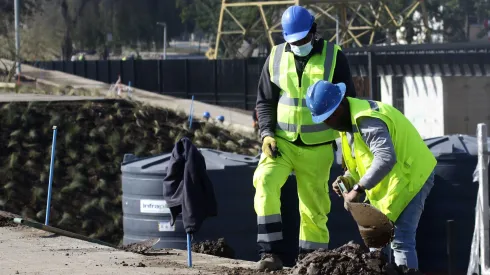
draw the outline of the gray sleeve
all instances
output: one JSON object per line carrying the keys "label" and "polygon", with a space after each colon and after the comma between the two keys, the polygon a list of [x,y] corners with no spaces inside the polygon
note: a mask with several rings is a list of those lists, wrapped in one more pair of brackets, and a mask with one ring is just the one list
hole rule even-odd
{"label": "gray sleeve", "polygon": [[359,184],[368,190],[376,186],[393,168],[396,163],[396,157],[393,143],[388,129],[385,123],[380,119],[368,117],[363,117],[357,121],[359,129],[362,134],[363,139],[368,146],[374,157],[373,161],[371,165],[364,176],[360,179]]}

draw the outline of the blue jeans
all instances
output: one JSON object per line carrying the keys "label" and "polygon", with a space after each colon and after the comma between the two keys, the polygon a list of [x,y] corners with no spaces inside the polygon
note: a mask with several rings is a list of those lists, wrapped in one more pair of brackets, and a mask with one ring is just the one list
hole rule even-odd
{"label": "blue jeans", "polygon": [[[425,202],[434,184],[434,172],[432,172],[424,185],[417,195],[413,198],[401,214],[395,223],[394,239],[391,244],[391,248],[388,246],[382,250],[388,255],[391,263],[391,249],[392,249],[394,253],[395,263],[399,266],[404,265],[410,268],[418,269],[418,259],[416,249],[416,232],[421,215],[424,209]],[[372,251],[376,249],[369,249]]]}

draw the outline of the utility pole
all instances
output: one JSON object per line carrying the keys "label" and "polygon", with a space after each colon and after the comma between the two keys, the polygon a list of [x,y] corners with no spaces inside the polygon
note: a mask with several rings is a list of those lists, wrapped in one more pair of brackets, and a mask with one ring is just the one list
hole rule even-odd
{"label": "utility pole", "polygon": [[166,50],[167,48],[167,24],[164,22],[157,22],[157,25],[159,25],[163,26],[164,30],[163,37],[163,59],[166,60],[167,58]]}
{"label": "utility pole", "polygon": [[21,72],[21,68],[20,51],[20,38],[19,31],[20,33],[19,20],[19,11],[20,9],[19,4],[19,0],[15,0],[14,6],[15,14],[15,39],[16,55],[15,59],[16,65],[16,70],[17,76],[19,76]]}

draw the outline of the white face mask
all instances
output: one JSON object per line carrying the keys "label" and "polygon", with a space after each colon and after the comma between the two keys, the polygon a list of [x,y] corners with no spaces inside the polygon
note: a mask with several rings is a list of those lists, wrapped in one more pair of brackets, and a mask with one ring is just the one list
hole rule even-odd
{"label": "white face mask", "polygon": [[300,46],[290,45],[291,49],[292,52],[297,56],[303,57],[308,55],[311,51],[313,47],[313,44],[311,40],[310,42]]}

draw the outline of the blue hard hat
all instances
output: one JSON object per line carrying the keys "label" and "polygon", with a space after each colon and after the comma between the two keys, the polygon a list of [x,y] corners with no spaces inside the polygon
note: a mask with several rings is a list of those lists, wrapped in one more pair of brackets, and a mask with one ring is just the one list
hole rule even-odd
{"label": "blue hard hat", "polygon": [[224,116],[220,115],[217,117],[217,119],[218,121],[223,122],[224,120]]}
{"label": "blue hard hat", "polygon": [[308,88],[306,98],[306,104],[310,111],[312,115],[312,119],[314,123],[321,123],[327,119],[333,114],[340,104],[345,95],[346,89],[346,85],[343,83],[333,84],[327,81],[323,80],[319,80]]}
{"label": "blue hard hat", "polygon": [[210,113],[206,111],[206,112],[203,113],[203,117],[206,118],[210,118]]}
{"label": "blue hard hat", "polygon": [[281,23],[283,31],[283,35],[286,42],[290,43],[298,41],[306,37],[310,30],[314,22],[314,16],[310,14],[308,10],[300,6],[289,6],[284,13],[283,12]]}

